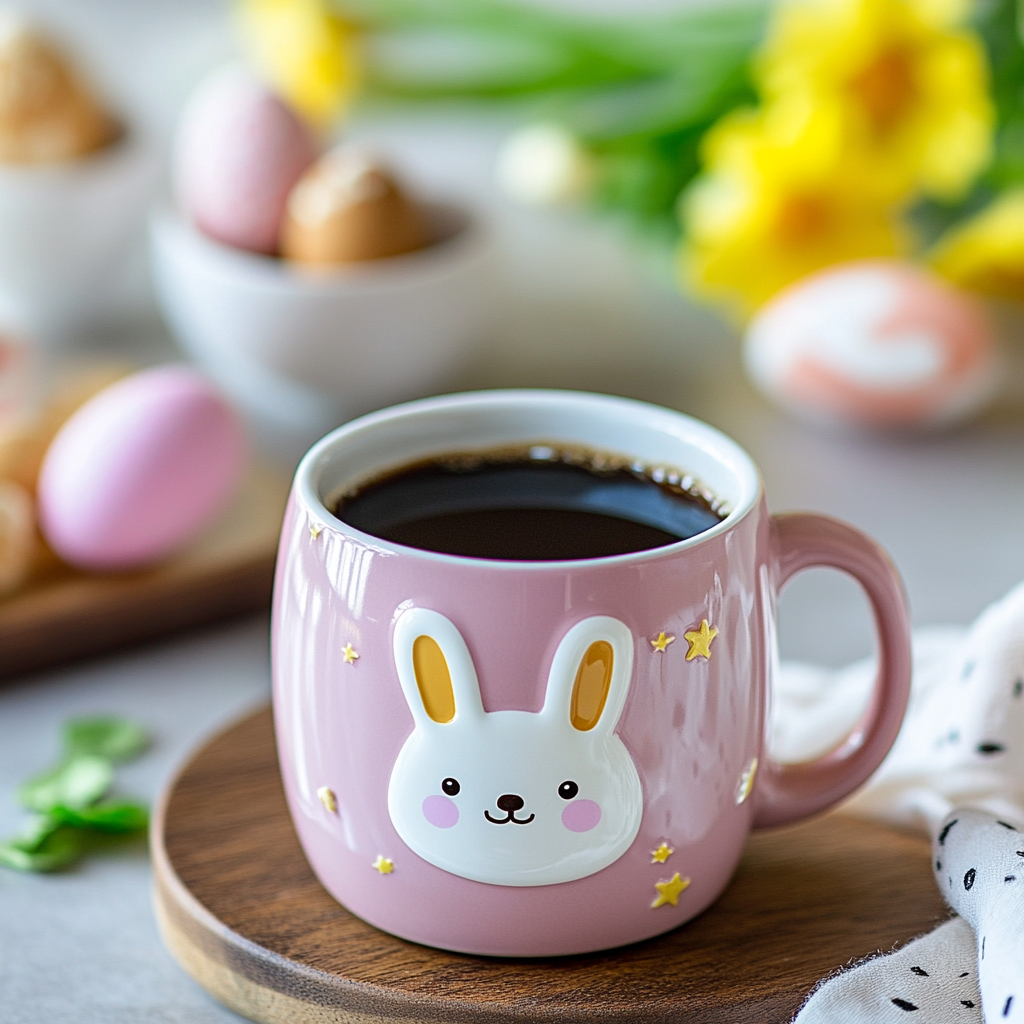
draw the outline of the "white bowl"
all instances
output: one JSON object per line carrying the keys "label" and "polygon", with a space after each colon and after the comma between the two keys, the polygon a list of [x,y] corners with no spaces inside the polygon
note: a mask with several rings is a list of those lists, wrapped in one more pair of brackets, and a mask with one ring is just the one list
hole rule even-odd
{"label": "white bowl", "polygon": [[381,406],[430,393],[445,382],[483,332],[493,303],[495,277],[490,240],[476,219],[452,206],[429,206],[437,240],[427,248],[409,254],[342,267],[313,270],[227,247],[206,237],[176,213],[165,212],[153,218],[151,236],[154,281],[160,307],[180,343],[258,423],[294,435],[297,444],[307,444],[344,420]]}
{"label": "white bowl", "polygon": [[0,317],[4,322],[45,341],[66,341],[85,322],[105,312],[134,243],[139,241],[160,165],[148,142],[131,134],[99,152],[68,162],[38,165],[0,165]]}

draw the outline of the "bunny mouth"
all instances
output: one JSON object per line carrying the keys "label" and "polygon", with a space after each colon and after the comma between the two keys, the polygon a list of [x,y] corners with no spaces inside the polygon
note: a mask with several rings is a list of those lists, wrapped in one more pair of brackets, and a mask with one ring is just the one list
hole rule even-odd
{"label": "bunny mouth", "polygon": [[501,825],[509,823],[513,823],[519,825],[524,825],[528,824],[534,820],[535,814],[531,813],[527,819],[519,819],[515,817],[515,812],[510,810],[504,819],[497,819],[491,816],[486,808],[484,811],[485,818],[491,823]]}

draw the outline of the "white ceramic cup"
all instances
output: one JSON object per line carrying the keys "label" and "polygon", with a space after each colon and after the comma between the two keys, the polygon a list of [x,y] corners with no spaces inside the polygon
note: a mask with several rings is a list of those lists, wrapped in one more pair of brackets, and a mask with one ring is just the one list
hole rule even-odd
{"label": "white ceramic cup", "polygon": [[482,334],[493,303],[494,276],[489,235],[476,219],[449,205],[429,206],[438,241],[423,250],[357,265],[313,270],[231,248],[207,238],[178,214],[164,212],[153,219],[151,232],[154,281],[163,312],[180,343],[249,413],[295,435],[304,447],[336,424],[374,408],[437,389]]}
{"label": "white ceramic cup", "polygon": [[133,134],[99,151],[75,160],[43,165],[0,165],[0,316],[4,323],[45,342],[60,344],[75,335],[83,324],[105,312],[134,244],[139,244],[158,174],[158,162],[149,141]]}

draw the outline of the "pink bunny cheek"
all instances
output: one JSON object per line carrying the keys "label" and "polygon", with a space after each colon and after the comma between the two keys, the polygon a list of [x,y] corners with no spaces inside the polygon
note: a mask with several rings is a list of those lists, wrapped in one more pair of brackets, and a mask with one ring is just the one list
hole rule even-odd
{"label": "pink bunny cheek", "polygon": [[423,815],[430,824],[443,829],[450,828],[458,822],[459,814],[457,805],[447,797],[439,795],[430,795],[424,799],[422,806]]}
{"label": "pink bunny cheek", "polygon": [[602,814],[601,807],[597,802],[587,799],[572,801],[562,812],[562,821],[564,826],[572,832],[581,833],[589,831],[596,827],[600,821]]}

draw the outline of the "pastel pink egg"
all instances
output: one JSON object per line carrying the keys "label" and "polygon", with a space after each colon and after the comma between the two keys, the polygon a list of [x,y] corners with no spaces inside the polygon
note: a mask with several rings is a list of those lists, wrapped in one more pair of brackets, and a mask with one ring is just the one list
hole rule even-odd
{"label": "pastel pink egg", "polygon": [[250,73],[239,67],[220,71],[199,86],[186,105],[180,121],[174,156],[175,187],[179,202],[198,228],[209,236],[228,245],[260,253],[274,254],[289,192],[317,156],[317,147],[308,129],[284,102]]}
{"label": "pastel pink egg", "polygon": [[79,567],[98,570],[129,569],[159,561],[192,541],[220,514],[240,484],[246,461],[243,431],[237,417],[217,390],[203,377],[187,367],[167,366],[139,372],[110,386],[81,406],[64,424],[46,453],[38,482],[39,521],[46,540],[62,559]]}
{"label": "pastel pink egg", "polygon": [[751,378],[767,395],[792,412],[814,420],[873,427],[923,427],[949,423],[969,416],[989,400],[996,387],[996,353],[992,329],[981,303],[919,267],[888,261],[862,261],[831,268],[796,283],[768,302],[751,321],[746,338],[746,364]]}

